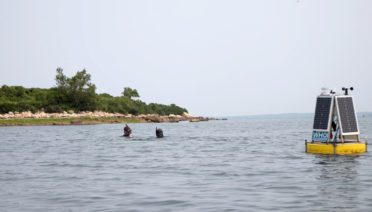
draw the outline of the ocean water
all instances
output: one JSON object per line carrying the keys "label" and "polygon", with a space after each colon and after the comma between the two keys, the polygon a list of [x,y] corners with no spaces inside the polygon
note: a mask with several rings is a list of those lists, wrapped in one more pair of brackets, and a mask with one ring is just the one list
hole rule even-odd
{"label": "ocean water", "polygon": [[[370,152],[357,156],[323,156],[304,153],[304,140],[311,138],[312,116],[300,115],[290,116],[262,116],[243,118],[233,118],[226,121],[216,121],[193,123],[130,124],[133,131],[133,138],[121,137],[123,124],[72,126],[0,127],[0,211],[265,211],[269,210],[292,211],[370,211],[372,207],[372,158]],[[372,116],[359,117],[361,136],[366,139],[372,138]],[[155,127],[162,127],[166,138],[160,139],[155,138]]]}

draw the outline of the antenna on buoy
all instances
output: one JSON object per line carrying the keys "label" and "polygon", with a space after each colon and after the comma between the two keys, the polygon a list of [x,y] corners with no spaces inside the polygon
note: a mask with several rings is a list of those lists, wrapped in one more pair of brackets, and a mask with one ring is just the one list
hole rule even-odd
{"label": "antenna on buoy", "polygon": [[347,88],[343,87],[342,90],[343,92],[344,90],[344,95],[348,95],[348,92],[349,90],[352,91],[355,89],[353,87]]}

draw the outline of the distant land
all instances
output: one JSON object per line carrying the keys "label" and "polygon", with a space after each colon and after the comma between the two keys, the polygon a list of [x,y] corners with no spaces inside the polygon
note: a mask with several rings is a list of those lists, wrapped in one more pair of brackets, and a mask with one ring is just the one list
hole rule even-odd
{"label": "distant land", "polygon": [[[280,113],[276,114],[263,114],[251,115],[233,116],[228,116],[226,117],[230,119],[241,118],[280,118],[291,118],[306,117],[313,118],[314,114],[315,113]],[[364,116],[368,116],[368,117],[372,116],[372,112],[357,112],[357,115],[359,118]]]}
{"label": "distant land", "polygon": [[187,109],[181,107],[174,104],[167,105],[156,103],[146,103],[140,100],[138,91],[129,87],[124,87],[121,96],[113,96],[107,93],[97,94],[95,85],[91,81],[91,77],[86,70],[78,71],[73,77],[67,77],[61,68],[57,68],[56,72],[56,86],[51,88],[26,88],[22,86],[10,86],[4,85],[0,87],[0,126],[19,126],[42,125],[74,125],[89,124],[112,123],[127,123],[150,122],[154,123],[167,122],[178,122],[183,121],[198,122],[218,119],[205,117],[196,117],[189,115]]}
{"label": "distant land", "polygon": [[3,85],[0,89],[0,114],[12,112],[29,112],[62,113],[66,112],[73,113],[77,113],[85,111],[101,111],[111,113],[115,113],[136,115],[147,114],[170,115],[181,115],[188,112],[186,109],[173,104],[168,105],[156,103],[147,104],[139,99],[140,96],[137,90],[129,87],[123,87],[122,96],[113,96],[106,93],[96,94],[96,85],[91,82],[91,77],[86,70],[78,71],[73,77],[68,77],[63,73],[63,69],[57,67],[56,74],[56,86],[51,88],[25,88],[21,86],[11,86]]}

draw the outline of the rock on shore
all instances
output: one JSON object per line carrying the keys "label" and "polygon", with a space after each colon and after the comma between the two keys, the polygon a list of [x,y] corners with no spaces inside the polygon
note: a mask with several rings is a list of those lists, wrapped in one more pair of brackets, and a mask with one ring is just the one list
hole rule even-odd
{"label": "rock on shore", "polygon": [[155,123],[166,122],[175,122],[184,121],[197,122],[201,121],[218,120],[214,118],[198,117],[191,116],[187,113],[183,113],[182,115],[173,115],[175,114],[165,115],[152,114],[142,115],[137,115],[114,113],[109,113],[100,111],[75,113],[72,111],[60,113],[49,113],[41,112],[33,113],[28,111],[26,112],[20,112],[22,113],[14,112],[10,112],[6,114],[0,114],[0,119],[37,119],[60,118],[116,118],[120,118],[137,119],[142,122],[151,122]]}

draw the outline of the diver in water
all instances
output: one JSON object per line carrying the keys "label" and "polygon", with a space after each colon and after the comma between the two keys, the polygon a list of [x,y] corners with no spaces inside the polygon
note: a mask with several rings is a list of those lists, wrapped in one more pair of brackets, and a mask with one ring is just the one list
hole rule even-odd
{"label": "diver in water", "polygon": [[159,138],[163,138],[164,137],[163,132],[163,130],[159,128],[156,127],[156,137]]}
{"label": "diver in water", "polygon": [[131,128],[126,124],[124,128],[124,137],[130,137],[130,136],[132,132]]}

